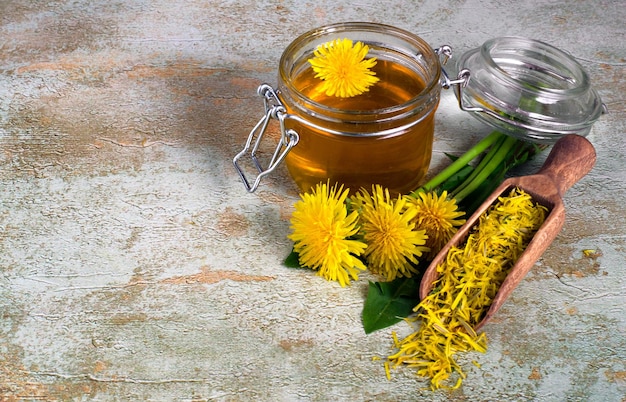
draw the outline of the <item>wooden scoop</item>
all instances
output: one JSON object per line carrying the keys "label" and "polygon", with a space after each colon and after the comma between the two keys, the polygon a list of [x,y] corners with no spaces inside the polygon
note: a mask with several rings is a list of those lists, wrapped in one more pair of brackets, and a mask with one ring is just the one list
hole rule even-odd
{"label": "wooden scoop", "polygon": [[563,226],[565,218],[565,210],[562,199],[567,190],[590,171],[595,163],[596,157],[593,145],[582,136],[572,134],[563,137],[556,142],[538,174],[507,179],[491,194],[435,257],[425,272],[420,287],[420,299],[424,299],[430,292],[434,282],[438,279],[437,266],[444,261],[450,247],[462,245],[471,229],[475,226],[480,216],[502,195],[517,187],[531,195],[536,202],[548,208],[549,212],[543,224],[533,237],[525,250],[511,269],[496,295],[484,317],[473,329],[477,331],[492,317],[554,239]]}

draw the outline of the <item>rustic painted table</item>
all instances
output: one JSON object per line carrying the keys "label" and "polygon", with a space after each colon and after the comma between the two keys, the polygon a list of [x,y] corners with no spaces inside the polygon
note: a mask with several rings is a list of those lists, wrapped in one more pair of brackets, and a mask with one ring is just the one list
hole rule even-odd
{"label": "rustic painted table", "polygon": [[[5,0],[0,3],[0,401],[33,400],[408,401],[419,400],[448,401],[626,401],[626,124],[626,9],[621,0],[537,1],[283,1],[143,0],[45,1]],[[282,168],[254,194],[246,193],[230,161],[263,111],[255,90],[262,81],[275,85],[278,59],[286,45],[305,30],[330,23],[353,20],[380,22],[411,30],[433,45],[450,44],[458,55],[496,36],[519,35],[543,40],[571,53],[584,65],[610,112],[597,122],[589,136],[599,156],[594,170],[565,195],[568,217],[563,231],[487,327],[489,351],[459,357],[469,376],[459,390],[431,392],[412,370],[396,369],[388,381],[381,361],[392,351],[391,330],[407,335],[409,328],[405,323],[365,336],[359,319],[370,275],[344,289],[307,271],[287,269],[281,263],[290,250],[288,218],[299,194]],[[433,174],[446,165],[445,152],[460,154],[490,131],[458,108],[452,91],[444,91],[437,119]],[[542,162],[541,157],[519,170],[520,174],[534,172]]]}

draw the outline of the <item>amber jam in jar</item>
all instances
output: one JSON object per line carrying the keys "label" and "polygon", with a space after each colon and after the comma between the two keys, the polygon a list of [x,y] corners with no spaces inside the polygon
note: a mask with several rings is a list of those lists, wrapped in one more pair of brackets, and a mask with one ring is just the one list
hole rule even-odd
{"label": "amber jam in jar", "polygon": [[[406,193],[418,187],[429,167],[432,151],[435,112],[438,105],[441,87],[440,79],[441,67],[438,56],[429,45],[417,36],[394,27],[368,23],[342,23],[313,30],[297,38],[285,50],[280,61],[277,93],[287,112],[285,127],[298,133],[299,141],[286,155],[285,162],[291,176],[302,191],[306,191],[320,182],[339,183],[354,191],[380,183],[394,193]],[[378,63],[372,69],[380,80],[362,94],[347,98],[328,96],[320,89],[324,82],[317,77],[308,62],[317,46],[333,40],[346,38],[369,46],[367,58],[376,57]]]}

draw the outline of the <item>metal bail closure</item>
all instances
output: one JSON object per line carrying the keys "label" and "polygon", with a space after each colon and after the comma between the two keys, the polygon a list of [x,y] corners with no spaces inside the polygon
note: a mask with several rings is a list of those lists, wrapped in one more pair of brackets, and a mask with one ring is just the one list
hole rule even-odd
{"label": "metal bail closure", "polygon": [[[261,84],[257,90],[258,95],[263,97],[264,102],[265,114],[251,130],[243,150],[236,155],[233,159],[233,163],[235,168],[239,174],[246,189],[250,193],[254,192],[258,187],[263,178],[274,171],[279,164],[283,161],[287,154],[299,141],[299,136],[296,131],[290,129],[286,130],[284,122],[289,116],[273,88],[267,84]],[[281,138],[266,168],[265,169],[257,156],[262,138],[271,119],[278,119],[280,126]],[[253,164],[259,173],[251,185],[242,168],[239,163],[239,160],[248,153]]]}
{"label": "metal bail closure", "polygon": [[441,57],[442,88],[449,89],[453,86],[456,86],[455,89],[460,109],[464,111],[477,112],[475,111],[482,112],[487,110],[482,108],[474,107],[463,104],[462,97],[463,90],[469,82],[470,78],[470,69],[462,69],[458,74],[456,79],[452,80],[447,72],[443,67],[452,56],[452,48],[448,45],[443,45],[438,48],[434,49],[434,52]]}
{"label": "metal bail closure", "polygon": [[452,48],[448,45],[443,45],[438,48],[434,49],[434,52],[441,57],[442,88],[449,89],[453,86],[456,86],[455,91],[457,96],[460,109],[464,111],[486,111],[483,108],[473,107],[463,104],[462,97],[463,90],[469,82],[471,73],[469,69],[462,69],[458,74],[456,79],[452,80],[447,72],[443,67],[452,56]]}
{"label": "metal bail closure", "polygon": [[447,85],[443,87],[447,89],[452,85],[456,85],[455,91],[460,109],[464,111],[473,112],[484,112],[499,117],[497,114],[486,108],[476,107],[464,104],[463,99],[463,91],[469,82],[471,75],[470,69],[463,69],[459,71],[456,80],[448,80]]}
{"label": "metal bail closure", "polygon": [[440,57],[441,70],[441,74],[442,80],[441,84],[444,89],[449,89],[451,85],[453,85],[456,81],[450,80],[449,75],[443,67],[452,56],[452,48],[448,45],[443,45],[438,48],[433,49],[435,53]]}

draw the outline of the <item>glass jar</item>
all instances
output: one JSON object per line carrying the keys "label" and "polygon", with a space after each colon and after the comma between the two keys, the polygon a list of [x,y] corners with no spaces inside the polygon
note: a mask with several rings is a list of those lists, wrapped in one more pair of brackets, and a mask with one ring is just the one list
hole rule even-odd
{"label": "glass jar", "polygon": [[465,82],[457,87],[457,94],[461,108],[472,113],[477,118],[498,130],[510,135],[535,142],[550,144],[567,134],[587,135],[593,124],[607,109],[597,92],[592,88],[588,75],[580,64],[567,53],[541,41],[519,37],[501,37],[486,41],[482,46],[464,53],[456,62],[460,77],[465,78]]}
{"label": "glass jar", "polygon": [[[482,46],[464,53],[456,62],[458,73],[452,80],[443,68],[438,56],[450,57],[451,51],[447,45],[434,50],[418,36],[394,27],[369,23],[340,23],[313,30],[297,38],[285,50],[280,61],[277,91],[265,83],[258,88],[265,101],[265,115],[252,130],[244,149],[232,160],[248,191],[254,191],[262,179],[285,161],[290,174],[303,192],[320,182],[340,183],[354,191],[380,183],[394,193],[406,193],[418,187],[428,168],[432,152],[435,112],[438,106],[441,89],[454,86],[460,108],[493,128],[506,134],[537,143],[552,144],[566,134],[587,135],[595,121],[607,110],[582,67],[572,56],[544,42],[520,37],[504,37],[488,40]],[[376,75],[380,80],[367,92],[352,99],[333,99],[322,97],[316,89],[323,81],[315,78],[308,61],[318,46],[336,39],[345,38],[362,42],[370,48],[368,57],[377,57]],[[257,154],[267,126],[272,118],[280,121],[281,139],[267,167],[263,166]],[[253,183],[249,182],[238,161],[248,152],[258,173]]]}
{"label": "glass jar", "polygon": [[[260,179],[284,160],[291,177],[303,192],[321,182],[339,183],[353,191],[379,184],[387,188],[393,193],[406,193],[417,188],[427,171],[431,160],[434,129],[434,115],[438,105],[442,86],[441,64],[437,52],[418,36],[394,27],[371,23],[340,23],[319,28],[308,32],[295,39],[284,51],[279,64],[278,85],[275,91],[266,84],[259,89],[266,102],[266,115],[253,131],[247,143],[260,173],[253,184],[249,184],[237,162],[246,150],[235,157],[234,162],[249,191],[254,191]],[[321,45],[337,39],[346,38],[369,46],[368,58],[376,57],[377,63],[372,69],[380,80],[362,94],[349,98],[326,96],[319,89],[323,81],[315,77],[308,60],[314,57],[314,51]],[[271,118],[279,119],[281,127],[281,141],[268,167],[264,168],[259,164],[255,154],[265,127]]]}

